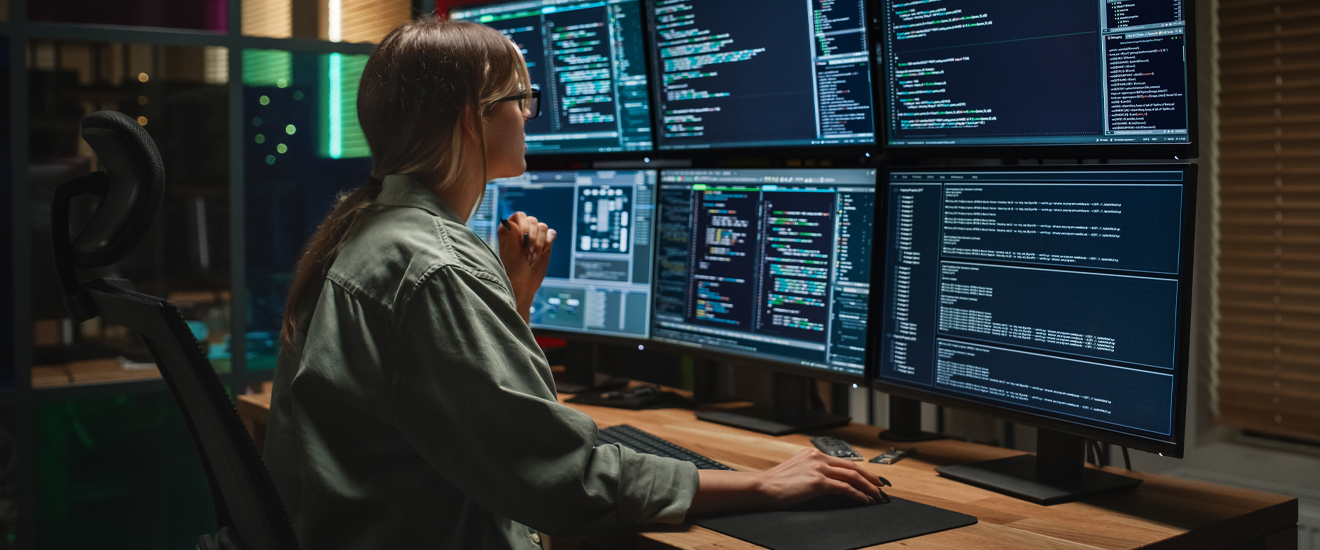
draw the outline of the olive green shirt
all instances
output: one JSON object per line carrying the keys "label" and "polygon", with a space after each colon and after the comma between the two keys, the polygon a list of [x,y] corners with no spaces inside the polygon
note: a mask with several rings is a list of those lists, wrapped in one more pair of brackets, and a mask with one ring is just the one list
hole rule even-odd
{"label": "olive green shirt", "polygon": [[642,454],[614,445],[594,446],[598,430],[589,416],[557,403],[550,369],[527,324],[516,310],[510,282],[496,254],[431,192],[407,176],[389,176],[373,207],[355,224],[316,295],[309,291],[292,352],[283,353],[277,366],[264,457],[303,549],[345,548],[537,549],[538,532],[571,535],[615,527],[682,522],[698,487],[697,469],[690,463]]}

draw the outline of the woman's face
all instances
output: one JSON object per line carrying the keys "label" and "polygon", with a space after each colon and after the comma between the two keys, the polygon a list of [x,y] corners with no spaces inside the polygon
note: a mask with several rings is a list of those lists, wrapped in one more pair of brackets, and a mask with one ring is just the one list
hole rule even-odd
{"label": "woman's face", "polygon": [[526,170],[525,152],[526,152],[524,128],[525,119],[521,101],[504,101],[496,103],[488,113],[485,121],[487,172],[488,179],[512,177],[522,175]]}

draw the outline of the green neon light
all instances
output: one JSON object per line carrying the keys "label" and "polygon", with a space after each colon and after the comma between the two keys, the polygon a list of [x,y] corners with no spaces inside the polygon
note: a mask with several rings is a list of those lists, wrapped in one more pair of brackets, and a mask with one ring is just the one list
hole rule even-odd
{"label": "green neon light", "polygon": [[331,53],[329,61],[329,149],[328,154],[330,158],[339,159],[342,155],[342,119],[340,90],[342,83],[342,55],[338,53]]}

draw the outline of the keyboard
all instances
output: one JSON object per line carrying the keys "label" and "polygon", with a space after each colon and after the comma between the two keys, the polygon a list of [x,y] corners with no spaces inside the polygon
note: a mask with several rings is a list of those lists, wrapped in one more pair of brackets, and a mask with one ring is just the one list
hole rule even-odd
{"label": "keyboard", "polygon": [[687,461],[696,465],[698,469],[713,470],[734,470],[729,467],[658,437],[626,424],[608,427],[599,431],[598,444],[611,444],[616,443],[640,453],[653,455]]}

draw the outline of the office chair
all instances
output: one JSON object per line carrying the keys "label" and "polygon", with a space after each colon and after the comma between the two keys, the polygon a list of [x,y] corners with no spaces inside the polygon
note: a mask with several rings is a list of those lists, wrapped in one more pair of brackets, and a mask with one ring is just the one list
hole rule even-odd
{"label": "office chair", "polygon": [[[189,427],[207,475],[220,530],[216,536],[201,536],[199,550],[297,550],[297,540],[275,489],[222,384],[176,306],[166,300],[136,292],[128,280],[98,278],[79,282],[77,268],[98,269],[120,261],[145,237],[161,207],[166,183],[163,164],[154,142],[136,121],[119,112],[99,111],[82,119],[82,137],[97,154],[103,170],[67,182],[56,188],[52,205],[52,236],[57,275],[65,298],[64,304],[75,321],[80,322],[97,317],[132,330],[144,340]],[[69,225],[71,200],[87,194],[101,199],[89,222],[72,238]]]}

